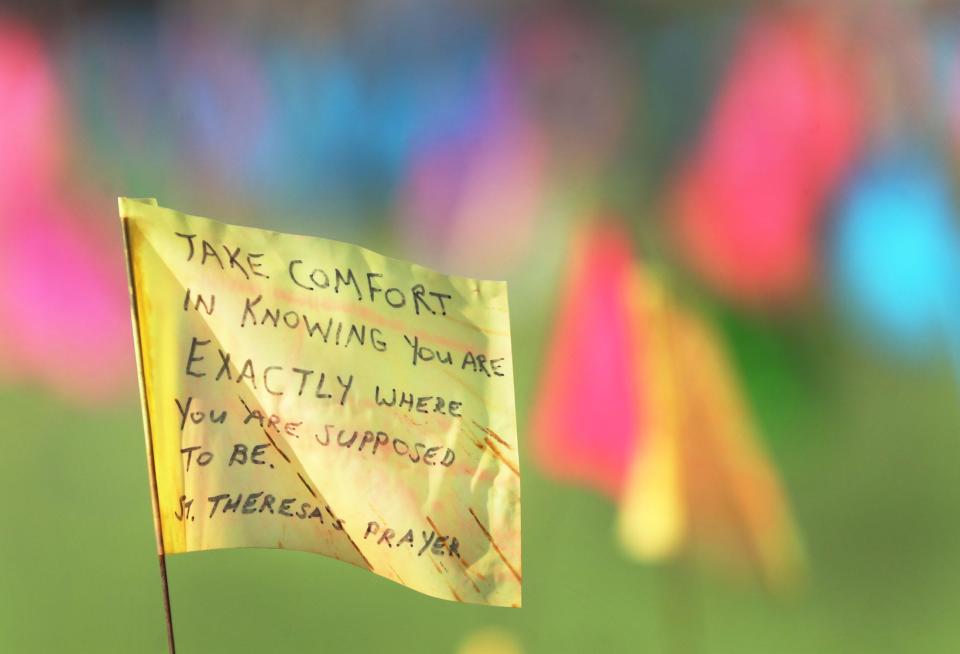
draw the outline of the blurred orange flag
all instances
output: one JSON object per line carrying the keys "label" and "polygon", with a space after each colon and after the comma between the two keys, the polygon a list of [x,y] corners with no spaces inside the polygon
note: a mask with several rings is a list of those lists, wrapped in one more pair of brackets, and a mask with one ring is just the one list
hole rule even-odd
{"label": "blurred orange flag", "polygon": [[643,440],[635,456],[621,502],[619,537],[627,552],[641,560],[658,560],[690,547],[730,568],[754,571],[768,587],[775,589],[791,586],[801,574],[804,559],[790,510],[775,469],[763,450],[748,407],[719,337],[704,320],[676,305],[659,282],[636,267],[634,295],[639,326],[648,347],[642,373],[650,409]]}
{"label": "blurred orange flag", "polygon": [[305,550],[342,560],[438,598],[482,604],[518,607],[521,601],[520,480],[506,283],[448,276],[345,243],[228,225],[155,206],[157,202],[119,199],[126,242],[142,395],[161,555],[240,546]]}

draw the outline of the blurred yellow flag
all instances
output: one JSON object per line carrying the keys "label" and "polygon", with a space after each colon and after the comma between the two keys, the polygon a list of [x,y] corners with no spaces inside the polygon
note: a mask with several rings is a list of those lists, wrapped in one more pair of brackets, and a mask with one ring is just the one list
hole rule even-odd
{"label": "blurred yellow flag", "polygon": [[263,547],[311,551],[348,562],[432,596],[466,602],[517,607],[521,601],[520,482],[507,291],[506,283],[448,276],[346,243],[229,225],[159,207],[154,200],[118,200],[125,235],[149,457],[155,480],[160,545],[167,554],[232,547]]}

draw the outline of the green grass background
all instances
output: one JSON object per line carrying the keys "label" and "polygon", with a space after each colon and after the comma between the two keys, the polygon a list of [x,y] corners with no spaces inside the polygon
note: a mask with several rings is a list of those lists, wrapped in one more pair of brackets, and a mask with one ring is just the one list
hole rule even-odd
{"label": "green grass background", "polygon": [[[465,636],[477,627],[498,626],[514,634],[525,652],[954,652],[960,642],[960,566],[958,394],[948,368],[936,362],[911,366],[883,360],[825,319],[795,333],[729,320],[725,322],[774,456],[794,503],[810,555],[811,571],[808,586],[794,597],[776,599],[747,584],[736,584],[692,563],[653,568],[626,559],[613,538],[615,507],[595,494],[546,480],[528,455],[523,458],[524,607],[517,611],[439,602],[349,566],[311,554],[262,550],[223,551],[174,556],[168,562],[178,644],[180,652],[455,652]],[[79,409],[35,389],[15,387],[0,393],[4,437],[0,473],[0,652],[163,652],[165,647],[164,625],[138,404],[134,397],[111,409]],[[525,456],[524,430],[549,321],[549,300],[527,301],[521,288],[515,311],[515,354],[521,444]]]}

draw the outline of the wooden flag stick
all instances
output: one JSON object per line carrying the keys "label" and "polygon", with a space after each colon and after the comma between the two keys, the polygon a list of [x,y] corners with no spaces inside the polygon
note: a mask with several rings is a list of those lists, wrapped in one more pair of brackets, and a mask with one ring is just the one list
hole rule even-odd
{"label": "wooden flag stick", "polygon": [[176,650],[169,591],[167,576],[166,557],[164,553],[160,551],[159,556],[159,563],[165,613],[169,654],[175,654]]}
{"label": "wooden flag stick", "polygon": [[153,509],[154,523],[162,588],[163,602],[165,614],[168,646],[169,654],[175,654],[176,650],[169,590],[162,524],[159,505],[159,497],[155,470],[152,437],[149,416],[144,406],[144,412],[146,427],[146,445],[148,461],[148,473],[152,490],[151,501]]}
{"label": "wooden flag stick", "polygon": [[146,387],[142,361],[140,325],[128,219],[122,216],[122,221],[129,288],[132,323],[145,436],[149,480],[151,489],[151,499],[165,614],[168,646],[169,654],[175,654],[176,650],[168,582],[165,551],[158,489],[156,477],[152,431],[146,392]]}

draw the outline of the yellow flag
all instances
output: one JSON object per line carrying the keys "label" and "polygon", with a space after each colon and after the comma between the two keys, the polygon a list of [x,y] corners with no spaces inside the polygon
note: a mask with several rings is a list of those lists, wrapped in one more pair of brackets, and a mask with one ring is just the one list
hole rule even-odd
{"label": "yellow flag", "polygon": [[125,235],[149,458],[155,480],[159,541],[165,554],[234,547],[262,547],[311,551],[348,562],[432,596],[466,602],[518,607],[521,600],[520,482],[507,291],[506,283],[448,276],[346,243],[225,224],[156,206],[156,201],[120,198],[119,207]]}
{"label": "yellow flag", "polygon": [[675,554],[682,546],[687,536],[687,510],[683,496],[683,484],[681,428],[683,417],[680,410],[686,391],[685,380],[678,375],[675,346],[676,330],[675,311],[667,291],[657,279],[635,264],[632,270],[630,285],[633,315],[636,326],[635,337],[645,339],[645,356],[636,365],[640,377],[638,402],[647,407],[647,417],[637,453],[631,462],[618,520],[618,531],[621,543],[628,553],[641,560],[660,560]]}

